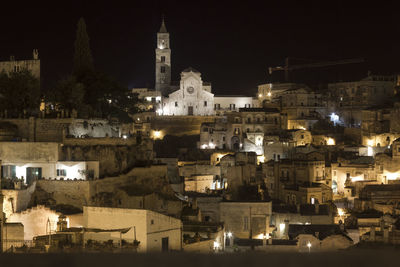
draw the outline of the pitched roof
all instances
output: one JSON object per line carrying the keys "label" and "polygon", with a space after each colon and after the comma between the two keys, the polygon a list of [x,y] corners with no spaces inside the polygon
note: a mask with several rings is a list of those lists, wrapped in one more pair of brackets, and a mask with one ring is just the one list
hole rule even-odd
{"label": "pitched roof", "polygon": [[187,72],[200,73],[200,72],[195,69],[191,67],[189,67],[182,71],[183,72]]}
{"label": "pitched roof", "polygon": [[164,19],[163,17],[161,26],[159,32],[160,33],[168,33],[168,32],[165,25]]}
{"label": "pitched roof", "polygon": [[288,234],[290,239],[295,239],[298,235],[303,234],[309,234],[313,235],[319,239],[322,240],[331,235],[338,235],[343,234],[343,231],[341,230],[339,225],[334,225],[336,224],[331,225],[311,224],[310,225],[290,224],[289,227]]}

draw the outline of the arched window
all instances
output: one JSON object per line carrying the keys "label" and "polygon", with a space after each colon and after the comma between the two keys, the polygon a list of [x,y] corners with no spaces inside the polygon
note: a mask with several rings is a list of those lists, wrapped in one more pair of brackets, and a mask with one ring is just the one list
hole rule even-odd
{"label": "arched window", "polygon": [[332,190],[334,194],[337,194],[337,182],[334,180],[333,179],[332,186]]}

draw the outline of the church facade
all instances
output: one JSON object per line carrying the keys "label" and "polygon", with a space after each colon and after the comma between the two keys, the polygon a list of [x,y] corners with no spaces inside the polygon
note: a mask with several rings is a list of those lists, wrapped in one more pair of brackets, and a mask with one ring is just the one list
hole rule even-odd
{"label": "church facade", "polygon": [[181,74],[180,86],[179,89],[173,92],[167,97],[163,98],[162,105],[162,115],[184,115],[205,116],[214,115],[214,96],[211,92],[211,86],[203,86],[203,82],[201,78],[201,73],[192,68],[189,68],[184,70]]}

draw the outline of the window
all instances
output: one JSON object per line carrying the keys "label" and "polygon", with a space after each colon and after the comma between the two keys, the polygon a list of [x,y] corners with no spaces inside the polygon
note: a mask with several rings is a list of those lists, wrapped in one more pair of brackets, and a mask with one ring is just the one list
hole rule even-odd
{"label": "window", "polygon": [[64,169],[57,169],[57,176],[67,176],[66,170]]}
{"label": "window", "polygon": [[257,123],[260,123],[260,119],[261,118],[257,117]]}
{"label": "window", "polygon": [[208,132],[208,128],[206,127],[204,127],[203,130],[203,132]]}
{"label": "window", "polygon": [[251,118],[249,116],[247,119],[248,124],[249,123],[251,123]]}
{"label": "window", "polygon": [[248,231],[249,229],[249,227],[248,216],[244,216],[243,219],[243,229],[244,231]]}
{"label": "window", "polygon": [[2,178],[15,178],[16,176],[16,166],[14,165],[3,165],[2,167],[1,165],[2,174]]}
{"label": "window", "polygon": [[178,102],[175,102],[175,107],[178,107]]}
{"label": "window", "polygon": [[204,101],[204,107],[207,107],[207,101]]}
{"label": "window", "polygon": [[304,139],[304,135],[301,135],[301,139]]}
{"label": "window", "polygon": [[161,66],[160,71],[161,73],[165,73],[165,66]]}
{"label": "window", "polygon": [[151,222],[152,226],[154,224],[154,220],[152,218]]}
{"label": "window", "polygon": [[250,129],[248,127],[246,131],[249,132],[250,132]]}
{"label": "window", "polygon": [[235,110],[235,104],[230,104],[230,110]]}
{"label": "window", "polygon": [[222,138],[225,143],[226,139],[224,135],[223,138]]}
{"label": "window", "polygon": [[336,174],[336,170],[333,171],[333,176],[334,176],[338,175]]}
{"label": "window", "polygon": [[165,62],[165,56],[161,56],[161,62]]}
{"label": "window", "polygon": [[245,104],[245,108],[250,108],[252,106],[249,104]]}
{"label": "window", "polygon": [[220,104],[215,104],[214,107],[215,110],[220,110]]}

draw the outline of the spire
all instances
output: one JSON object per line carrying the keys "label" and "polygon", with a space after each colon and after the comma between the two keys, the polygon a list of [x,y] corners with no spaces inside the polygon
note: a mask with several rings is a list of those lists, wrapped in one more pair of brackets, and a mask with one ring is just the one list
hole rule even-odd
{"label": "spire", "polygon": [[162,15],[162,23],[160,28],[159,33],[168,33],[166,28],[164,19],[164,15]]}

